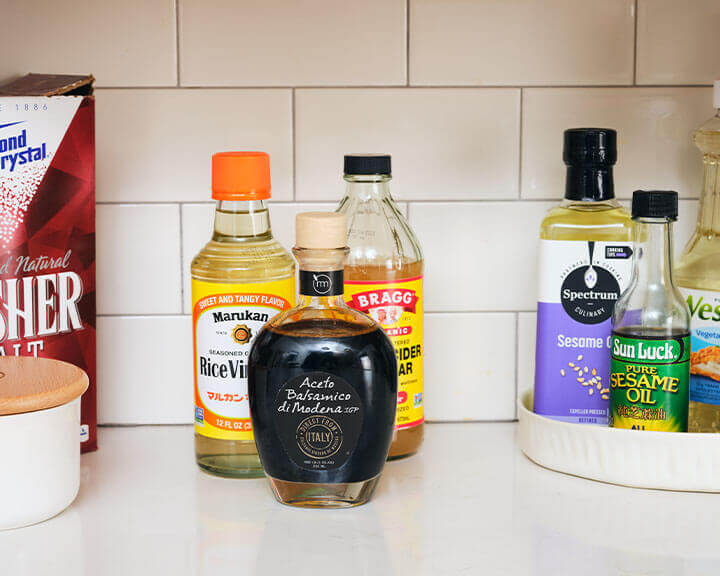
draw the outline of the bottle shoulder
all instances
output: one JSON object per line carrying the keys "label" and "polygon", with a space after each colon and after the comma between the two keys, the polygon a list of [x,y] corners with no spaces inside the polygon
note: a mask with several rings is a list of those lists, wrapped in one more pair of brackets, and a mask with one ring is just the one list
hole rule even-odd
{"label": "bottle shoulder", "polygon": [[295,275],[295,261],[288,251],[276,240],[271,236],[267,239],[231,241],[219,241],[212,239],[196,254],[191,263],[191,273],[193,278],[222,281],[264,281],[284,278]]}
{"label": "bottle shoulder", "polygon": [[695,232],[678,259],[674,272],[676,284],[680,287],[720,291],[720,236],[709,235],[705,236]]}
{"label": "bottle shoulder", "polygon": [[[422,262],[423,254],[419,241],[404,215],[391,197],[359,199],[355,197],[345,195],[337,210],[346,214],[348,223],[348,244],[350,251],[346,264],[351,268],[358,267],[366,268],[375,266],[388,270],[401,270],[415,263]],[[353,269],[349,273],[353,276]]]}
{"label": "bottle shoulder", "polygon": [[268,323],[267,327],[273,331],[299,337],[334,338],[339,338],[359,335],[371,332],[378,329],[379,325],[367,316],[347,306],[326,306],[322,307],[302,306],[297,306],[279,314]]}
{"label": "bottle shoulder", "polygon": [[541,223],[540,232],[541,239],[556,240],[572,240],[619,241],[631,242],[633,234],[633,223],[629,212],[615,200],[601,203],[579,202],[575,203],[565,202],[550,209]]}

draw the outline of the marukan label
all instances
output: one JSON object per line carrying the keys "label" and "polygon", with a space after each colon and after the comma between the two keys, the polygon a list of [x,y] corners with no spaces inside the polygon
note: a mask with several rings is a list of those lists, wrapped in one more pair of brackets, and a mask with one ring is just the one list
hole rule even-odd
{"label": "marukan label", "polygon": [[365,282],[345,281],[345,299],[348,305],[370,316],[383,328],[395,347],[398,363],[398,403],[396,417],[396,430],[415,427],[424,421],[423,388],[423,321],[422,276],[388,282]]}
{"label": "marukan label", "polygon": [[283,280],[261,283],[232,284],[192,281],[195,373],[195,429],[198,434],[213,438],[236,440],[253,440],[253,435],[249,407],[247,376],[248,372],[248,358],[252,342],[266,323],[282,310],[289,309],[294,301],[295,281],[293,276]]}

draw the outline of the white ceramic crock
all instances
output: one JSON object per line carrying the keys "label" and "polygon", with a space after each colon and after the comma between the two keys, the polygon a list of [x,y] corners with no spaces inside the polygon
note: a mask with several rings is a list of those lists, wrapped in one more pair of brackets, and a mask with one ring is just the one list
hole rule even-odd
{"label": "white ceramic crock", "polygon": [[80,419],[80,399],[76,398],[68,403],[51,408],[18,414],[0,415],[0,529],[12,529],[37,523],[57,515],[72,503],[78,492],[80,480],[80,450],[79,441]]}

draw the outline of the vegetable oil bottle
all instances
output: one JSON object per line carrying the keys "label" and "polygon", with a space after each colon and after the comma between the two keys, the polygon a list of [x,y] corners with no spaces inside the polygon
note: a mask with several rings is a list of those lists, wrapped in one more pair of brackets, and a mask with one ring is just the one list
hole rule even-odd
{"label": "vegetable oil bottle", "polygon": [[704,156],[704,179],[696,230],[684,250],[675,272],[676,281],[687,301],[691,315],[691,365],[689,427],[689,432],[720,432],[720,167],[720,81],[716,81],[714,87],[714,105],[718,113],[694,132],[693,140]]}
{"label": "vegetable oil bottle", "polygon": [[191,265],[192,283],[195,398],[195,447],[197,464],[205,471],[225,477],[257,477],[263,474],[254,439],[249,409],[248,388],[248,357],[253,340],[267,322],[280,312],[293,306],[295,299],[295,264],[289,253],[273,238],[266,201],[270,196],[269,155],[259,152],[228,152],[214,155],[212,159],[212,197],[217,201],[212,238],[194,258]]}
{"label": "vegetable oil bottle", "polygon": [[634,191],[632,203],[632,217],[635,222],[633,273],[629,288],[622,294],[614,309],[611,346],[610,409],[610,425],[616,428],[654,431],[687,432],[690,352],[689,314],[682,296],[673,283],[672,262],[672,223],[678,219],[678,194],[673,191]]}
{"label": "vegetable oil bottle", "polygon": [[423,255],[418,241],[390,194],[391,160],[390,155],[347,155],[344,159],[346,193],[337,210],[346,214],[348,225],[348,244],[350,251],[345,268],[345,299],[350,306],[371,316],[387,333],[394,345],[398,359],[398,400],[395,431],[388,458],[395,459],[415,453],[422,443],[424,430],[423,381]]}
{"label": "vegetable oil bottle", "polygon": [[567,166],[565,200],[557,207],[552,209],[542,222],[540,236],[536,361],[534,411],[554,419],[568,422],[607,425],[611,321],[614,305],[630,279],[632,267],[632,222],[628,213],[616,200],[614,194],[613,169],[617,156],[615,131],[610,129],[580,128],[567,130],[564,135],[564,161]]}

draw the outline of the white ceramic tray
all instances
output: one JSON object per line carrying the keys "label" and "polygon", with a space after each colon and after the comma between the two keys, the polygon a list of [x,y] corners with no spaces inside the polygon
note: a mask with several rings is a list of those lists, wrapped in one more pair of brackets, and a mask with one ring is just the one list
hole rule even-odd
{"label": "white ceramic tray", "polygon": [[532,413],[533,400],[532,391],[527,391],[518,402],[519,426],[519,441],[522,451],[537,464],[557,471],[594,480],[633,487],[683,491],[720,492],[720,434],[707,434],[636,431],[561,422]]}

